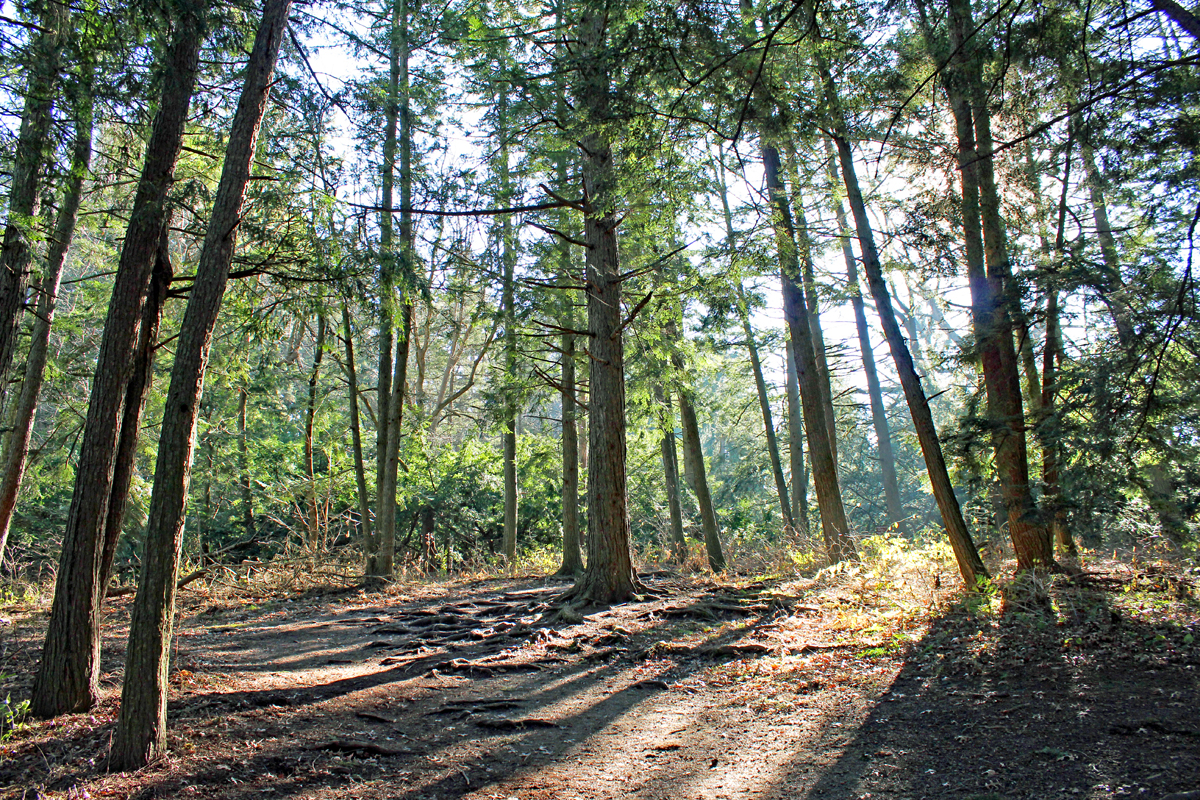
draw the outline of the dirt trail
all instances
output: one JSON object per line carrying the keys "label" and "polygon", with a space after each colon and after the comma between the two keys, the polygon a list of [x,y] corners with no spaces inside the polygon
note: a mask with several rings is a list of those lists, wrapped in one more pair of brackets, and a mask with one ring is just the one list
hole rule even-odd
{"label": "dirt trail", "polygon": [[[93,713],[26,725],[0,746],[0,797],[120,797],[469,798],[950,798],[1161,797],[1169,792],[1200,788],[1200,651],[1196,604],[1068,586],[1057,591],[1058,620],[1030,615],[1003,620],[958,608],[938,615],[891,618],[879,608],[876,625],[849,626],[863,615],[863,598],[808,582],[716,585],[662,574],[648,580],[657,597],[562,623],[547,607],[564,585],[535,579],[432,584],[388,594],[353,593],[242,607],[193,599],[182,615],[174,655],[170,757],[134,775],[106,775],[103,761],[117,700],[128,605],[117,603],[106,626],[105,699]],[[0,691],[23,696],[44,625],[44,610],[0,613]]]}

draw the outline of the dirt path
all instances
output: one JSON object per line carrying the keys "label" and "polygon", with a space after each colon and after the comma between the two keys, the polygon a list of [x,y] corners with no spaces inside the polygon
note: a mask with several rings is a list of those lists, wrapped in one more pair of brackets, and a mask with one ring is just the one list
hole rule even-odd
{"label": "dirt path", "polygon": [[[535,580],[434,584],[386,594],[355,593],[242,606],[193,599],[181,618],[174,661],[171,755],[136,775],[107,775],[103,763],[117,699],[128,606],[117,603],[106,626],[105,699],[93,713],[26,725],[0,746],[0,797],[407,798],[829,798],[1000,798],[1161,797],[1169,792],[1200,789],[1200,634],[1196,605],[1145,586],[1135,594],[1063,585],[1056,590],[1057,620],[1035,615],[1005,618],[958,608],[934,615],[898,615],[848,586],[766,583],[719,586],[661,574],[649,582],[657,597],[564,623],[546,611],[563,584]],[[24,695],[44,622],[43,610],[0,613],[0,692]]]}

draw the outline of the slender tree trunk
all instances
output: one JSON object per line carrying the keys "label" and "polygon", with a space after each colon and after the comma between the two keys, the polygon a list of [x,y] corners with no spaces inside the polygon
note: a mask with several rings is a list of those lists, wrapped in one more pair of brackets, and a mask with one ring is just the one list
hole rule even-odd
{"label": "slender tree trunk", "polygon": [[58,88],[63,52],[72,34],[72,21],[69,4],[65,2],[44,2],[39,30],[34,34],[28,62],[25,66],[26,83],[22,116],[11,164],[11,178],[7,218],[0,247],[0,404],[3,404],[7,375],[13,359],[21,313],[29,284],[33,255],[33,225],[41,192],[40,179],[54,148],[49,137],[55,93]]}
{"label": "slender tree trunk", "polygon": [[248,406],[249,388],[244,385],[238,389],[238,429],[239,483],[241,498],[242,527],[247,538],[253,539],[257,535],[254,515],[252,478],[250,468],[248,441]]}
{"label": "slender tree trunk", "polygon": [[[696,412],[689,388],[681,386],[678,393],[681,426],[684,432],[684,457],[694,481],[693,487],[699,508],[704,541],[710,568],[717,573],[723,572],[726,567],[721,544],[719,526],[708,483]],[[678,377],[686,381],[683,357],[675,351],[672,355],[672,362]],[[675,341],[679,335],[673,322],[669,322],[665,333],[668,341]]]}
{"label": "slender tree trunk", "polygon": [[123,530],[132,478],[135,471],[141,423],[153,379],[153,369],[161,321],[174,270],[170,259],[169,242],[170,218],[169,213],[161,234],[158,253],[142,315],[132,373],[127,384],[112,481],[112,491],[106,514],[99,586],[101,603],[105,596],[117,548]]}
{"label": "slender tree trunk", "polygon": [[812,530],[808,514],[808,472],[804,454],[804,436],[801,403],[793,349],[789,338],[785,343],[787,408],[786,409],[789,446],[789,460],[791,487],[791,504],[795,521],[804,535],[808,535]]}
{"label": "slender tree trunk", "polygon": [[1137,344],[1137,336],[1127,289],[1122,274],[1119,255],[1108,214],[1108,208],[1104,180],[1097,167],[1094,152],[1089,140],[1087,130],[1079,130],[1080,148],[1097,239],[1100,247],[1104,278],[1103,285],[1097,287],[1104,302],[1110,310],[1122,347],[1128,351]]}
{"label": "slender tree trunk", "polygon": [[75,131],[70,172],[67,179],[52,241],[49,246],[46,269],[38,288],[38,303],[21,391],[15,410],[13,428],[6,442],[0,488],[0,562],[3,558],[11,523],[25,469],[33,426],[48,356],[48,347],[62,272],[74,232],[81,200],[84,179],[89,167],[92,149],[93,117],[92,67],[89,62],[81,67],[81,78],[74,107]]}
{"label": "slender tree trunk", "polygon": [[580,544],[578,516],[579,474],[579,460],[575,380],[576,337],[571,334],[563,334],[562,339],[561,374],[562,442],[563,562],[557,574],[564,576],[573,576],[581,574],[584,568]]}
{"label": "slender tree trunk", "polygon": [[618,187],[608,130],[612,92],[605,50],[609,17],[607,3],[589,2],[580,10],[576,30],[576,109],[582,114],[585,127],[579,139],[582,161],[584,203],[585,279],[588,312],[589,400],[588,536],[586,569],[569,594],[583,603],[612,603],[626,601],[634,595],[637,585],[631,559],[627,503],[625,394],[621,291],[622,280],[617,242],[618,216],[614,208]]}
{"label": "slender tree trunk", "polygon": [[[972,280],[973,304],[976,308],[977,337],[988,395],[989,418],[992,425],[996,466],[1019,570],[1040,569],[1053,565],[1053,550],[1047,530],[1039,521],[1030,486],[1023,405],[1018,362],[1013,343],[1013,328],[1010,308],[1020,303],[1012,281],[998,191],[994,176],[990,122],[978,56],[968,39],[975,30],[969,0],[949,0],[951,44],[956,53],[947,82],[957,96],[951,98],[959,134],[959,157],[963,184],[974,183],[977,188],[979,223],[982,231],[985,280]],[[968,193],[964,187],[964,224],[975,215],[967,212]]]}
{"label": "slender tree trunk", "polygon": [[[392,7],[389,90],[385,129],[382,188],[384,213],[381,218],[381,248],[383,252],[382,285],[384,300],[382,306],[378,404],[379,416],[376,528],[379,549],[374,559],[368,559],[368,576],[388,578],[393,574],[396,542],[396,497],[400,436],[413,308],[406,300],[401,302],[400,338],[394,341],[397,277],[410,275],[412,222],[411,213],[411,138],[408,23],[409,9],[407,0],[395,0]],[[392,217],[396,156],[400,159],[400,197],[401,215],[398,253],[393,245]]]}
{"label": "slender tree trunk", "polygon": [[662,456],[670,522],[670,544],[672,561],[682,565],[687,559],[687,545],[684,531],[677,456],[677,447],[674,429],[674,417],[670,397],[664,390],[662,384],[657,384],[654,389],[659,406],[659,419],[662,435],[660,444]]}
{"label": "slender tree trunk", "polygon": [[317,485],[314,464],[314,435],[318,380],[323,357],[326,332],[326,320],[324,314],[318,314],[318,327],[314,349],[313,365],[308,384],[308,399],[306,411],[304,441],[304,453],[308,482],[308,548],[317,547],[319,536],[319,504],[317,494]]}
{"label": "slender tree trunk", "polygon": [[[1047,287],[1046,334],[1043,355],[1042,392],[1039,427],[1042,450],[1042,460],[1045,503],[1054,540],[1066,555],[1073,558],[1078,557],[1078,549],[1067,524],[1066,510],[1062,501],[1059,466],[1061,447],[1059,440],[1057,401],[1057,373],[1063,357],[1063,351],[1059,315],[1058,287],[1052,283]],[[1069,138],[1064,154],[1062,185],[1057,211],[1057,227],[1053,253],[1060,263],[1065,259],[1065,233],[1071,166],[1071,154],[1074,135]]]}
{"label": "slender tree trunk", "polygon": [[[742,284],[739,280],[736,284],[739,314],[746,339],[764,424],[765,436],[783,522],[787,528],[794,528],[795,524],[786,481],[782,466],[769,397],[755,335],[750,322],[749,309]],[[714,166],[726,228],[726,245],[731,256],[735,253],[736,240],[722,162],[715,162]]]}
{"label": "slender tree trunk", "polygon": [[395,493],[387,491],[386,464],[392,451],[390,417],[394,353],[396,293],[396,250],[394,240],[394,190],[398,135],[402,100],[401,70],[407,67],[407,0],[393,0],[391,7],[391,28],[389,40],[389,76],[382,155],[380,238],[380,288],[379,355],[377,385],[376,450],[376,532],[373,542],[378,548],[366,555],[366,574],[368,578],[388,578],[392,575],[395,543]]}
{"label": "slender tree trunk", "polygon": [[163,420],[146,533],[146,545],[137,594],[133,606],[121,705],[110,754],[110,767],[117,770],[137,769],[163,754],[166,744],[167,684],[177,576],[197,418],[208,354],[231,264],[259,129],[267,106],[278,52],[287,26],[291,0],[267,0],[245,73],[245,82],[230,131],[222,173],[178,339]]}
{"label": "slender tree trunk", "polygon": [[763,144],[762,153],[768,189],[775,212],[773,216],[781,263],[784,314],[790,333],[804,422],[818,503],[821,513],[823,538],[829,558],[834,561],[858,558],[844,509],[819,382],[819,375],[810,327],[810,320],[802,289],[800,267],[796,250],[796,232],[781,175],[778,152],[774,147]]}
{"label": "slender tree trunk", "polygon": [[830,117],[843,178],[860,245],[864,269],[908,404],[932,486],[961,574],[967,587],[973,590],[988,574],[968,531],[950,479],[930,409],[902,332],[893,312],[890,296],[882,271],[872,229],[858,181],[843,111],[830,73],[822,57],[816,54],[817,69],[824,88],[826,107]]}
{"label": "slender tree trunk", "polygon": [[175,36],[164,62],[164,87],[132,208],[105,323],[78,460],[74,490],[63,537],[63,549],[57,574],[54,602],[31,701],[31,713],[42,718],[89,708],[95,703],[99,678],[100,584],[103,532],[110,497],[124,395],[132,367],[132,356],[166,212],[166,199],[172,180],[197,71],[199,50],[204,37],[206,9],[200,4],[186,7],[176,21]]}
{"label": "slender tree trunk", "polygon": [[427,572],[436,572],[436,543],[435,539],[436,525],[436,516],[433,506],[426,505],[420,509],[421,523],[421,541],[422,561]]}
{"label": "slender tree trunk", "polygon": [[[578,576],[584,572],[579,521],[579,469],[580,463],[576,374],[577,336],[565,332],[561,338],[561,386],[560,399],[562,422],[561,447],[562,451],[563,553],[562,563],[557,574],[564,576]],[[560,278],[565,286],[575,282],[572,270],[570,243],[560,238],[557,242]],[[560,79],[557,84],[556,118],[559,124],[565,127],[568,120],[565,83]],[[556,182],[559,187],[568,187],[568,153],[560,152],[555,159]],[[569,294],[563,298],[565,311],[560,325],[567,330],[575,330],[577,325],[574,301]],[[555,22],[561,27],[564,23],[564,2],[557,2],[555,6]],[[566,231],[570,223],[567,210],[560,215],[560,229]],[[561,41],[556,44],[556,53],[561,59],[565,54],[565,44]]]}
{"label": "slender tree trunk", "polygon": [[[847,287],[853,309],[877,443],[889,523],[905,533],[909,532],[901,498],[889,426],[865,313],[865,306],[860,288],[857,264],[850,239],[852,233],[841,198],[835,195],[832,199],[847,276]],[[825,139],[826,151],[830,161],[829,171],[832,190],[836,193],[840,182],[831,140]]]}
{"label": "slender tree trunk", "polygon": [[366,481],[359,404],[359,392],[354,350],[353,334],[348,306],[343,302],[342,309],[342,320],[346,360],[345,365],[348,387],[354,467],[361,523],[363,553],[372,553],[377,549],[373,537],[370,520],[370,501]]}
{"label": "slender tree trunk", "polygon": [[836,412],[833,404],[831,375],[820,317],[820,311],[815,274],[815,266],[812,254],[812,241],[800,197],[799,172],[794,148],[790,140],[786,145],[789,175],[793,185],[793,193],[797,200],[790,205],[794,212],[796,244],[802,273],[802,282],[812,341],[818,380],[817,385],[823,407],[829,441],[835,467],[838,462],[838,454],[836,424]]}
{"label": "slender tree trunk", "polygon": [[[503,483],[504,499],[503,522],[503,554],[510,566],[515,563],[517,543],[518,500],[517,493],[516,433],[517,407],[515,392],[516,374],[516,318],[514,304],[514,269],[517,255],[511,216],[506,214],[500,219],[501,256],[503,272],[502,281],[502,296],[504,331],[503,444]],[[500,205],[507,205],[512,195],[510,178],[507,115],[508,87],[502,85],[497,102],[497,133],[500,139],[499,153]]]}

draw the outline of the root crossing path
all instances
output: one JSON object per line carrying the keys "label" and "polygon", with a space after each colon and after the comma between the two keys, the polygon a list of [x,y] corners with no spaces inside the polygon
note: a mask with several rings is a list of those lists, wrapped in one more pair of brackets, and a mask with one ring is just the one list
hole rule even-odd
{"label": "root crossing path", "polygon": [[[0,746],[0,798],[40,797],[232,798],[520,798],[999,798],[1158,797],[1200,787],[1200,704],[1195,605],[1177,604],[1154,619],[1134,619],[1111,588],[1074,589],[1072,611],[1056,622],[998,619],[949,605],[938,612],[905,613],[855,586],[773,581],[714,584],[662,573],[645,579],[655,597],[568,620],[553,604],[566,585],[542,579],[431,583],[374,593],[358,591],[247,601],[193,594],[187,600],[173,661],[170,756],[137,774],[108,774],[104,758],[115,714],[128,613],[118,604],[109,616],[104,700],[93,712],[17,728]],[[44,612],[20,608],[4,618],[3,690],[20,696],[37,650]]]}

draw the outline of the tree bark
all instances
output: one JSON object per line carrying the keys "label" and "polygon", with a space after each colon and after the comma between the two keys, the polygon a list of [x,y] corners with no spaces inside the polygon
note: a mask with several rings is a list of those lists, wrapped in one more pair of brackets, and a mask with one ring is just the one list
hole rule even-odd
{"label": "tree bark", "polygon": [[158,253],[142,316],[132,370],[125,392],[123,413],[114,465],[111,495],[106,513],[100,581],[101,601],[105,598],[117,547],[123,530],[132,478],[135,471],[141,423],[153,379],[153,369],[161,321],[171,281],[174,273],[169,250],[170,213],[160,236]]}
{"label": "tree bark", "polygon": [[54,150],[49,138],[55,94],[58,87],[63,52],[72,34],[72,22],[69,3],[63,2],[44,2],[39,31],[34,35],[26,70],[27,80],[22,114],[15,150],[12,155],[8,214],[0,247],[0,405],[3,404],[8,372],[14,356],[19,323],[29,283],[34,254],[32,248],[34,219],[38,211],[42,173]]}
{"label": "tree bark", "polygon": [[370,519],[370,502],[365,475],[365,467],[361,433],[361,423],[359,405],[359,392],[352,331],[350,316],[347,304],[342,303],[342,320],[346,360],[345,365],[348,386],[353,456],[360,517],[362,548],[364,553],[374,552],[377,548],[374,542]]}
{"label": "tree bark", "polygon": [[637,586],[631,559],[627,502],[624,355],[621,310],[622,280],[616,231],[619,220],[615,210],[617,183],[609,131],[611,87],[606,46],[609,9],[605,2],[588,2],[580,11],[575,30],[578,43],[573,57],[576,64],[575,104],[585,127],[579,140],[582,157],[586,289],[589,339],[588,345],[589,367],[588,435],[589,439],[587,564],[585,571],[569,594],[580,602],[602,604],[624,602],[634,596]]}
{"label": "tree bark", "polygon": [[967,587],[973,590],[988,574],[971,538],[951,483],[930,409],[911,356],[892,308],[890,294],[884,279],[872,229],[858,181],[844,115],[831,74],[819,52],[815,59],[825,95],[826,109],[829,115],[848,199],[855,222],[865,272],[908,404],[932,486],[961,574]]}
{"label": "tree bark", "polygon": [[[678,394],[681,426],[684,432],[684,457],[694,481],[693,487],[699,508],[704,541],[710,569],[716,573],[724,572],[726,565],[721,545],[719,526],[708,483],[702,445],[699,433],[697,417],[690,390],[685,385],[681,385]],[[677,352],[672,352],[672,361],[677,377],[686,383],[685,365],[682,356]],[[669,322],[666,331],[667,341],[675,341],[679,335],[673,322]]]}
{"label": "tree bark", "polygon": [[557,574],[564,576],[575,576],[581,574],[584,568],[580,544],[578,516],[579,468],[578,434],[576,422],[576,380],[575,359],[576,355],[575,336],[571,334],[563,334],[562,339],[561,374],[562,444],[563,560]]}
{"label": "tree bark", "polygon": [[[503,484],[504,498],[502,542],[504,556],[510,566],[514,564],[516,559],[518,507],[517,486],[517,458],[516,423],[517,419],[516,386],[516,317],[514,305],[514,272],[517,253],[511,215],[505,214],[500,221],[502,276],[502,298],[504,329],[503,424]],[[499,206],[506,206],[512,196],[510,175],[507,118],[507,105],[508,87],[501,85],[497,103],[497,134],[500,140],[498,151],[498,167],[500,181]]]}
{"label": "tree bark", "polygon": [[392,0],[389,45],[389,71],[382,156],[380,234],[380,288],[379,357],[377,374],[376,431],[376,531],[372,542],[377,548],[366,554],[365,574],[369,578],[389,578],[393,571],[395,539],[395,490],[388,494],[386,474],[389,456],[393,449],[389,422],[394,364],[396,291],[396,251],[394,241],[394,203],[395,173],[402,99],[401,71],[407,68],[407,0]]}
{"label": "tree bark", "polygon": [[166,213],[166,204],[196,76],[199,50],[204,37],[206,9],[200,4],[186,6],[176,21],[175,36],[166,57],[162,98],[148,145],[113,286],[80,448],[74,490],[64,533],[53,606],[31,701],[31,713],[42,718],[89,708],[96,702],[99,672],[100,584],[103,532],[111,490],[123,401],[146,295]]}
{"label": "tree bark", "polygon": [[802,279],[796,249],[796,231],[780,171],[778,149],[764,143],[761,148],[768,190],[774,207],[773,221],[781,263],[784,315],[790,333],[805,429],[818,504],[821,512],[823,537],[828,556],[833,561],[856,559],[857,555],[845,513],[819,382],[819,372],[812,340],[809,317],[801,283]]}
{"label": "tree bark", "polygon": [[674,431],[674,417],[669,396],[664,390],[662,384],[656,384],[655,393],[659,406],[659,420],[662,433],[660,444],[662,457],[670,523],[670,542],[671,560],[677,564],[683,564],[687,557],[687,545],[684,530],[680,492],[676,437]]}
{"label": "tree bark", "polygon": [[308,538],[307,545],[310,549],[318,546],[319,536],[319,506],[314,461],[314,433],[316,412],[317,388],[324,349],[326,334],[326,320],[324,314],[318,314],[318,327],[314,349],[313,365],[308,384],[308,396],[305,421],[304,446],[305,465],[308,481]]}
{"label": "tree bark", "polygon": [[817,373],[817,386],[822,402],[830,446],[835,466],[838,462],[836,415],[833,403],[831,376],[820,317],[820,310],[815,275],[815,266],[812,254],[812,241],[799,193],[799,173],[794,147],[789,140],[786,144],[789,176],[793,184],[793,194],[796,200],[790,204],[794,212],[796,245],[802,274],[802,283],[808,316]]}
{"label": "tree bark", "polygon": [[176,347],[175,359],[165,406],[146,532],[146,546],[138,589],[133,606],[121,704],[110,754],[110,768],[123,771],[138,768],[163,754],[166,744],[167,684],[177,576],[197,418],[209,350],[231,264],[259,129],[267,106],[280,44],[286,31],[291,0],[267,0],[245,73],[245,82],[230,131],[223,168]]}
{"label": "tree bark", "polygon": [[[736,284],[738,310],[746,340],[764,425],[767,448],[784,526],[794,530],[795,524],[786,481],[782,466],[770,402],[755,335],[750,321],[748,303],[740,279]],[[735,253],[736,240],[722,162],[716,162],[714,166],[726,229],[726,245],[731,256]]]}
{"label": "tree bark", "polygon": [[804,455],[804,436],[801,403],[793,349],[790,337],[785,344],[787,409],[786,407],[789,447],[789,458],[791,489],[791,505],[796,523],[800,526],[800,532],[807,536],[812,531],[808,513],[808,471]]}
{"label": "tree bark", "polygon": [[81,77],[74,106],[75,130],[70,170],[65,186],[54,233],[49,247],[46,270],[38,287],[38,303],[24,375],[14,414],[13,428],[6,442],[3,464],[4,470],[0,487],[0,562],[3,556],[26,465],[32,431],[48,356],[48,348],[62,272],[75,229],[82,196],[83,183],[90,164],[93,132],[92,63],[81,65]]}
{"label": "tree bark", "polygon": [[[1062,501],[1059,466],[1061,447],[1059,440],[1057,401],[1057,375],[1063,356],[1063,351],[1059,315],[1058,287],[1053,283],[1055,276],[1049,276],[1051,282],[1046,291],[1047,298],[1045,343],[1043,350],[1042,396],[1040,407],[1039,434],[1042,447],[1042,460],[1045,501],[1054,540],[1066,555],[1073,558],[1078,557],[1078,549],[1067,524],[1066,510]],[[1075,136],[1071,135],[1065,148],[1062,184],[1057,211],[1057,226],[1053,252],[1061,264],[1066,255],[1065,239],[1066,219],[1071,167],[1071,153]]]}
{"label": "tree bark", "polygon": [[1006,236],[1000,213],[1001,203],[994,176],[990,120],[977,53],[968,40],[974,29],[970,0],[948,0],[954,66],[947,77],[959,138],[959,161],[964,189],[964,226],[972,224],[975,215],[966,208],[970,203],[968,184],[973,182],[977,190],[979,224],[982,229],[984,277],[979,280],[980,264],[968,267],[977,277],[971,281],[977,338],[988,396],[989,421],[992,426],[996,468],[1008,519],[1009,532],[1018,560],[1018,570],[1040,570],[1053,565],[1053,550],[1046,527],[1040,524],[1030,485],[1019,367],[1013,341],[1013,325],[1009,307],[1019,304],[1009,265]]}
{"label": "tree bark", "polygon": [[1194,38],[1200,40],[1200,18],[1172,0],[1150,0],[1151,7],[1168,16]]}
{"label": "tree bark", "polygon": [[[847,287],[853,309],[875,432],[889,523],[905,534],[909,533],[907,518],[902,505],[890,432],[865,312],[865,306],[860,288],[857,264],[850,239],[852,233],[841,198],[835,195],[832,199],[842,252],[847,271]],[[829,174],[832,189],[835,193],[840,179],[830,140],[825,139],[826,151],[830,159]]]}

